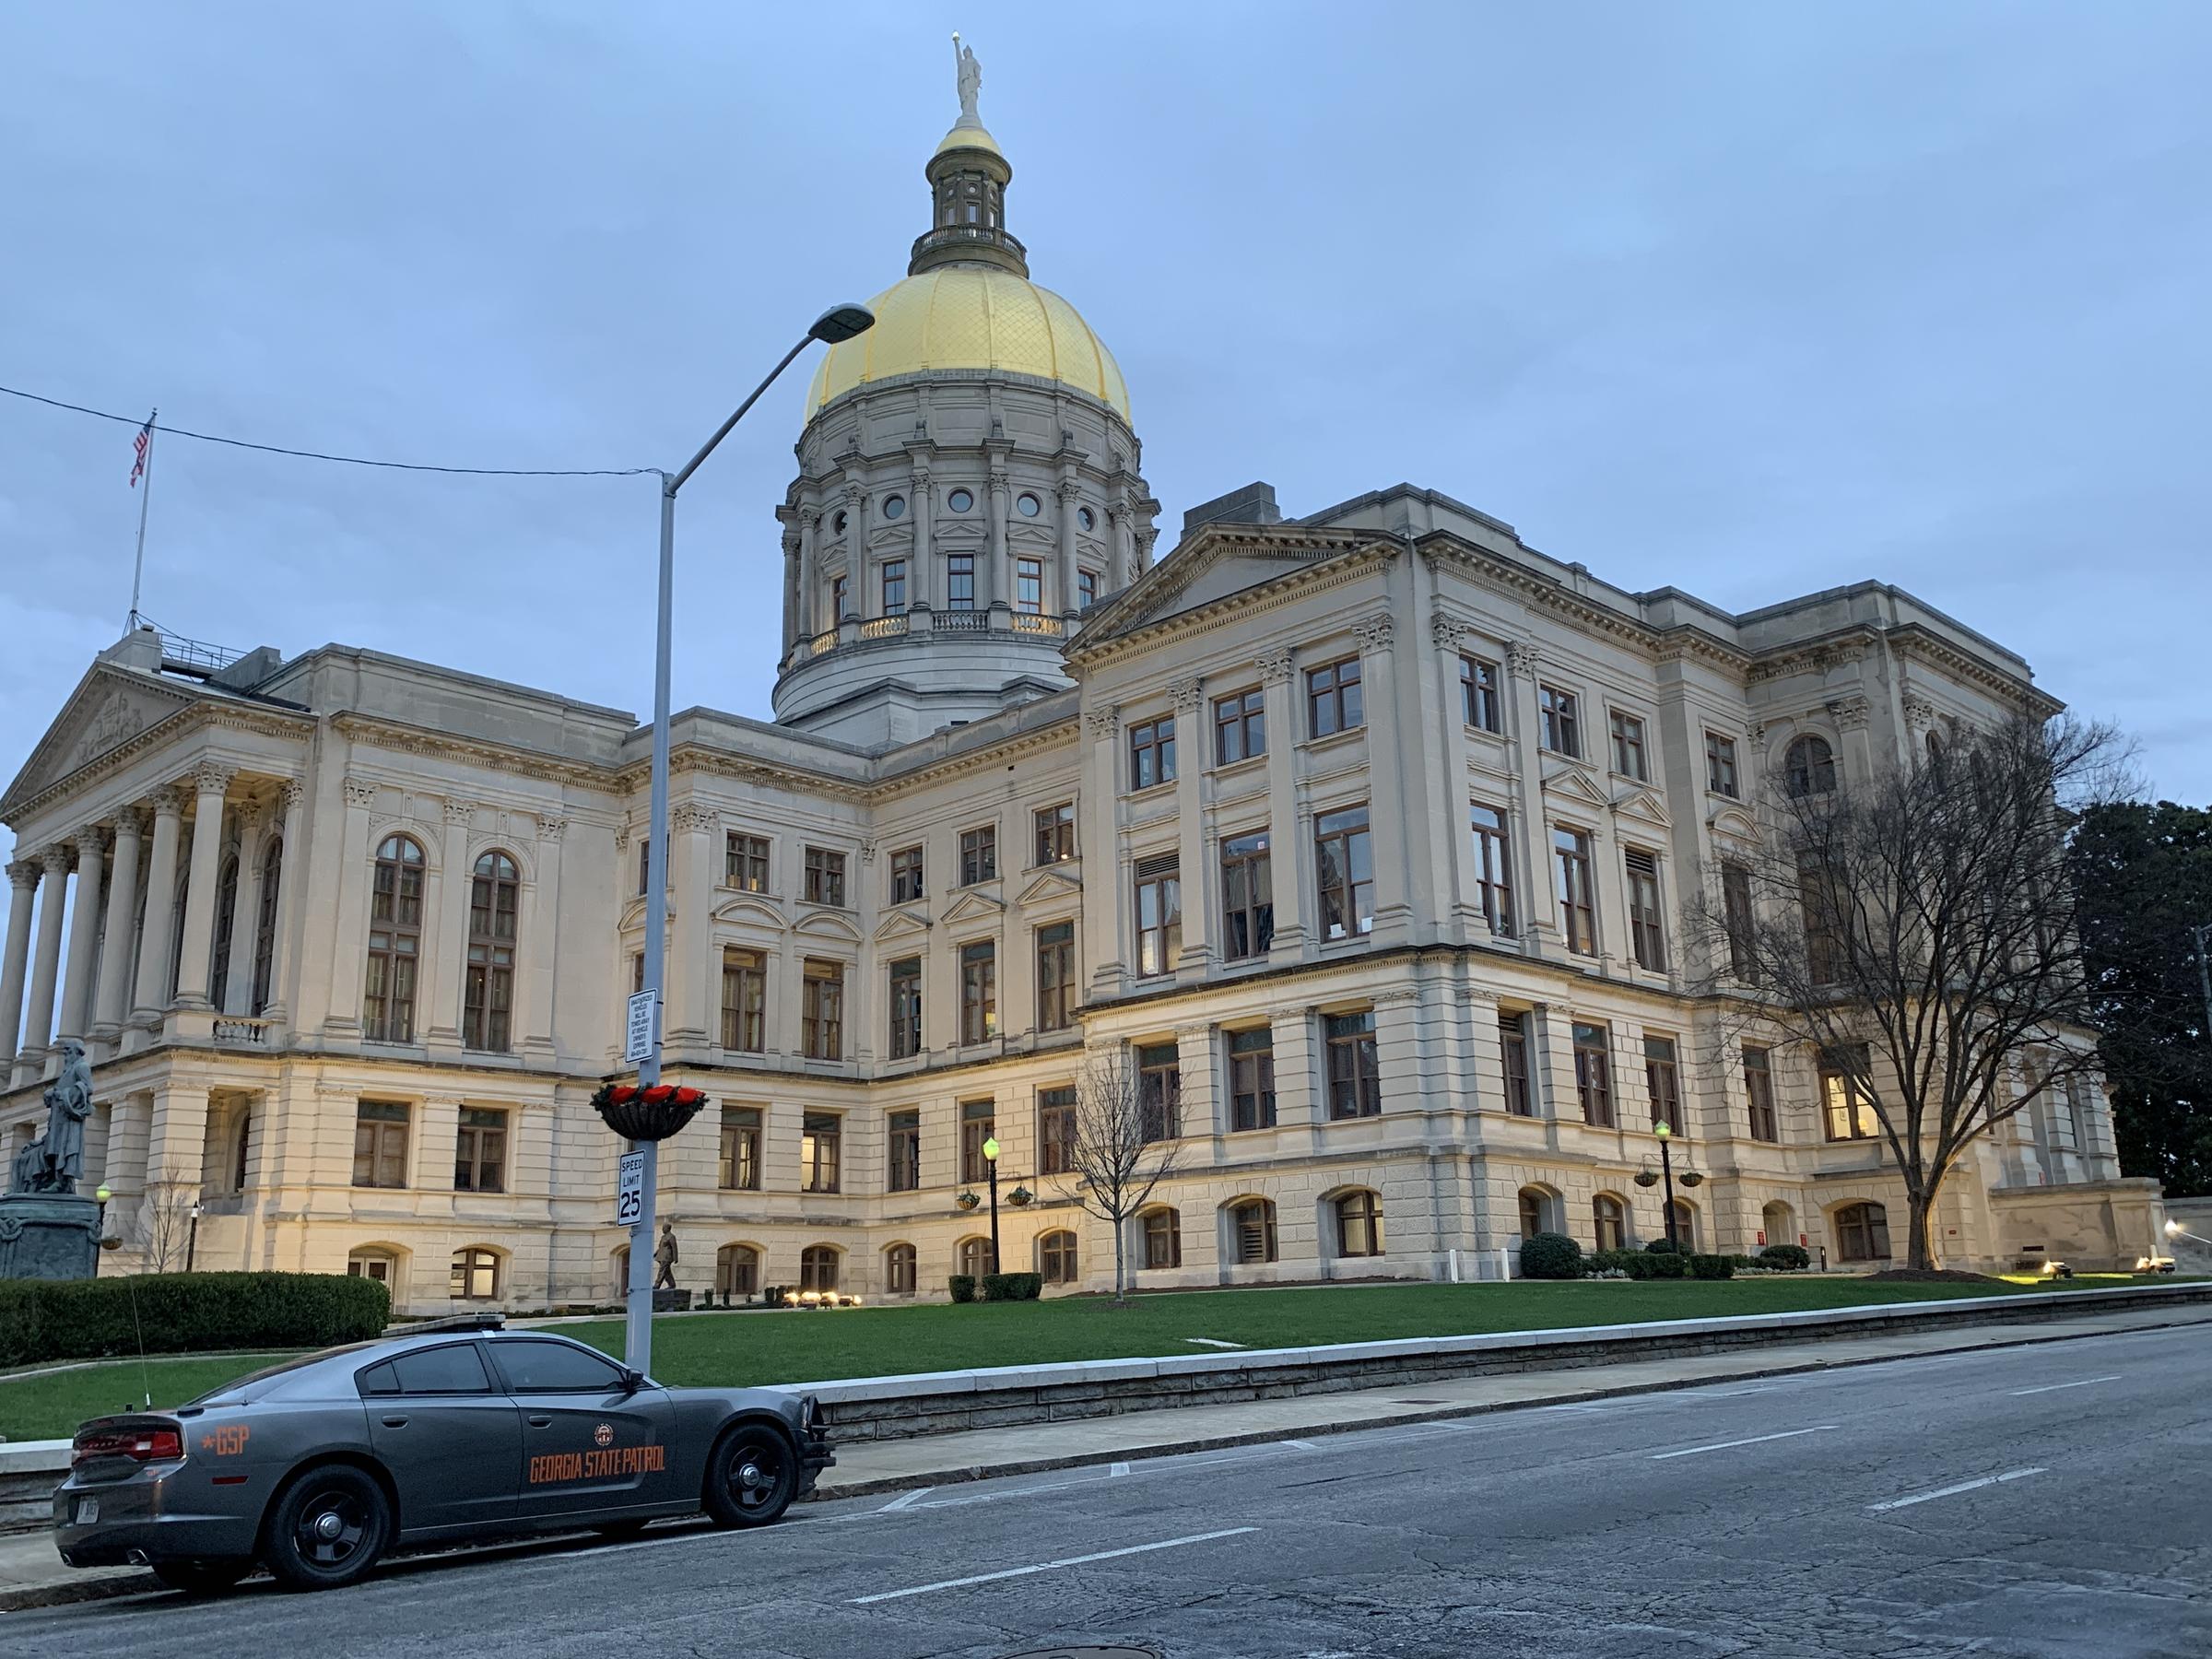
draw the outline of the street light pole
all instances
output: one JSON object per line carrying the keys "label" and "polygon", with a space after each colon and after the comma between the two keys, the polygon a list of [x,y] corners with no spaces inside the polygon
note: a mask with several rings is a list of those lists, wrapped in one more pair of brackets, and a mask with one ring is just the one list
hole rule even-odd
{"label": "street light pole", "polygon": [[1660,1142],[1664,1184],[1665,1236],[1670,1245],[1678,1253],[1679,1243],[1671,1165],[1670,1146],[1672,1132],[1669,1124],[1663,1121],[1655,1125],[1654,1133]]}
{"label": "street light pole", "polygon": [[[832,345],[871,328],[876,319],[864,306],[847,304],[826,311],[678,473],[662,475],[653,712],[648,831],[646,929],[642,989],[652,994],[654,1015],[651,1046],[638,1071],[641,1090],[660,1083],[666,915],[668,791],[675,512],[677,491],[808,343],[818,339]],[[657,1206],[657,1142],[632,1143],[643,1159],[642,1204],[631,1229],[624,1359],[629,1368],[643,1375],[650,1371],[653,1264]]]}
{"label": "street light pole", "polygon": [[192,1206],[189,1214],[187,1255],[184,1270],[187,1274],[193,1272],[196,1247],[196,1234],[198,1223],[202,1213],[202,1204],[196,1200]]}
{"label": "street light pole", "polygon": [[991,1272],[995,1275],[1001,1272],[999,1230],[997,1163],[1000,1152],[999,1144],[994,1136],[985,1138],[982,1150],[986,1162],[989,1186],[991,1251]]}
{"label": "street light pole", "polygon": [[2208,1041],[2212,1039],[2212,959],[2207,958],[2207,941],[2212,938],[2212,924],[2197,924],[2191,929],[2200,978],[2200,988],[2205,1006],[2206,1023],[2204,1030]]}

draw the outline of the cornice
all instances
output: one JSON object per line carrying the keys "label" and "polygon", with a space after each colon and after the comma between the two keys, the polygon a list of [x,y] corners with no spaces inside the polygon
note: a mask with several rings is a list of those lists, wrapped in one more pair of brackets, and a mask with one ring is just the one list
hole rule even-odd
{"label": "cornice", "polygon": [[604,791],[616,787],[617,773],[614,769],[437,733],[401,723],[347,712],[332,717],[332,729],[351,742],[371,748],[418,757],[448,759],[500,771]]}
{"label": "cornice", "polygon": [[[1092,643],[1083,643],[1080,637],[1065,652],[1066,660],[1090,668],[1156,649],[1169,642],[1210,630],[1226,618],[1241,618],[1283,606],[1300,597],[1354,582],[1399,556],[1403,546],[1387,538],[1345,544],[1323,550],[1335,555],[1266,579],[1260,586],[1228,594],[1189,611],[1131,624],[1128,632],[1109,635]],[[1294,538],[1256,531],[1236,536],[1235,542],[1256,550],[1299,545]],[[1171,603],[1198,572],[1194,569],[1179,583],[1155,592],[1159,604]]]}
{"label": "cornice", "polygon": [[306,736],[313,724],[312,715],[272,708],[207,700],[186,702],[112,749],[79,767],[36,794],[8,803],[8,822],[18,822],[118,772],[138,757],[195,733],[217,728],[292,739]]}

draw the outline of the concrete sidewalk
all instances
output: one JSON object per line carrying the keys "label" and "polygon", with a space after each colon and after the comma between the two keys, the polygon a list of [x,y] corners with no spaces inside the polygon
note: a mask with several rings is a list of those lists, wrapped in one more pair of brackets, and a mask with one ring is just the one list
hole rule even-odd
{"label": "concrete sidewalk", "polygon": [[[825,1472],[816,1496],[826,1500],[1420,1421],[1549,1406],[1916,1357],[2049,1343],[2181,1325],[2212,1326],[2212,1306],[2095,1313],[2026,1326],[1996,1325],[1764,1346],[1734,1351],[1444,1380],[1365,1390],[1169,1408],[973,1431],[861,1442],[840,1449],[838,1466]],[[62,1567],[48,1533],[0,1535],[0,1612],[159,1589],[151,1574],[135,1568],[73,1571]]]}

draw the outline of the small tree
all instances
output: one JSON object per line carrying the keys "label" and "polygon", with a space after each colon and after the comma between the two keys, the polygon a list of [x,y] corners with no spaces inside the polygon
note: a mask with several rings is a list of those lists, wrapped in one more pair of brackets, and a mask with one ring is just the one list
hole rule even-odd
{"label": "small tree", "polygon": [[1065,1150],[1069,1184],[1060,1190],[1088,1213],[1111,1224],[1114,1239],[1116,1302],[1127,1300],[1126,1222],[1147,1204],[1159,1182],[1177,1167],[1182,1147],[1174,1137],[1181,1125],[1166,1121],[1173,1103],[1156,1102],[1150,1111],[1142,1097],[1140,1081],[1119,1049],[1089,1058],[1078,1080],[1074,1122]]}
{"label": "small tree", "polygon": [[133,1230],[143,1271],[151,1275],[183,1271],[188,1258],[194,1194],[182,1185],[149,1187],[142,1197]]}
{"label": "small tree", "polygon": [[1809,1048],[1840,1084],[1852,1128],[1870,1111],[1905,1188],[1910,1218],[1908,1264],[1936,1266],[1931,1216],[1944,1182],[1970,1144],[2044,1094],[2060,1095],[2100,1072],[2068,845],[2075,812],[2123,782],[2126,757],[2110,727],[2024,714],[1841,788],[1831,760],[1808,759],[1787,765],[1771,794],[1760,841],[1715,873],[1688,912],[1688,934],[1745,1026],[1763,1026]]}

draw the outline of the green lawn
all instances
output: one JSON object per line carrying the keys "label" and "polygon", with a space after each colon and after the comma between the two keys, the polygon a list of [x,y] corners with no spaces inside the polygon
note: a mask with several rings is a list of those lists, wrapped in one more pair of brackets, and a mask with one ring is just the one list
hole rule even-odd
{"label": "green lawn", "polygon": [[[1964,1294],[2057,1292],[2134,1281],[2123,1276],[2086,1276],[2053,1286],[1872,1284],[1857,1279],[1760,1277],[1724,1282],[1606,1280],[1469,1285],[1399,1284],[1174,1293],[1142,1297],[1124,1309],[1088,1296],[1024,1304],[919,1305],[663,1316],[655,1323],[653,1371],[660,1381],[681,1385],[794,1382],[1086,1359],[1230,1352],[1186,1340],[1202,1336],[1252,1347],[1295,1347],[1382,1338],[1468,1334],[1943,1300]],[[142,1396],[139,1362],[130,1359],[27,1378],[0,1378],[0,1436],[19,1440],[66,1436],[86,1417],[137,1406]],[[146,1373],[156,1407],[177,1405],[282,1356],[153,1359]],[[610,1317],[554,1327],[618,1356],[623,1347],[623,1322]]]}

